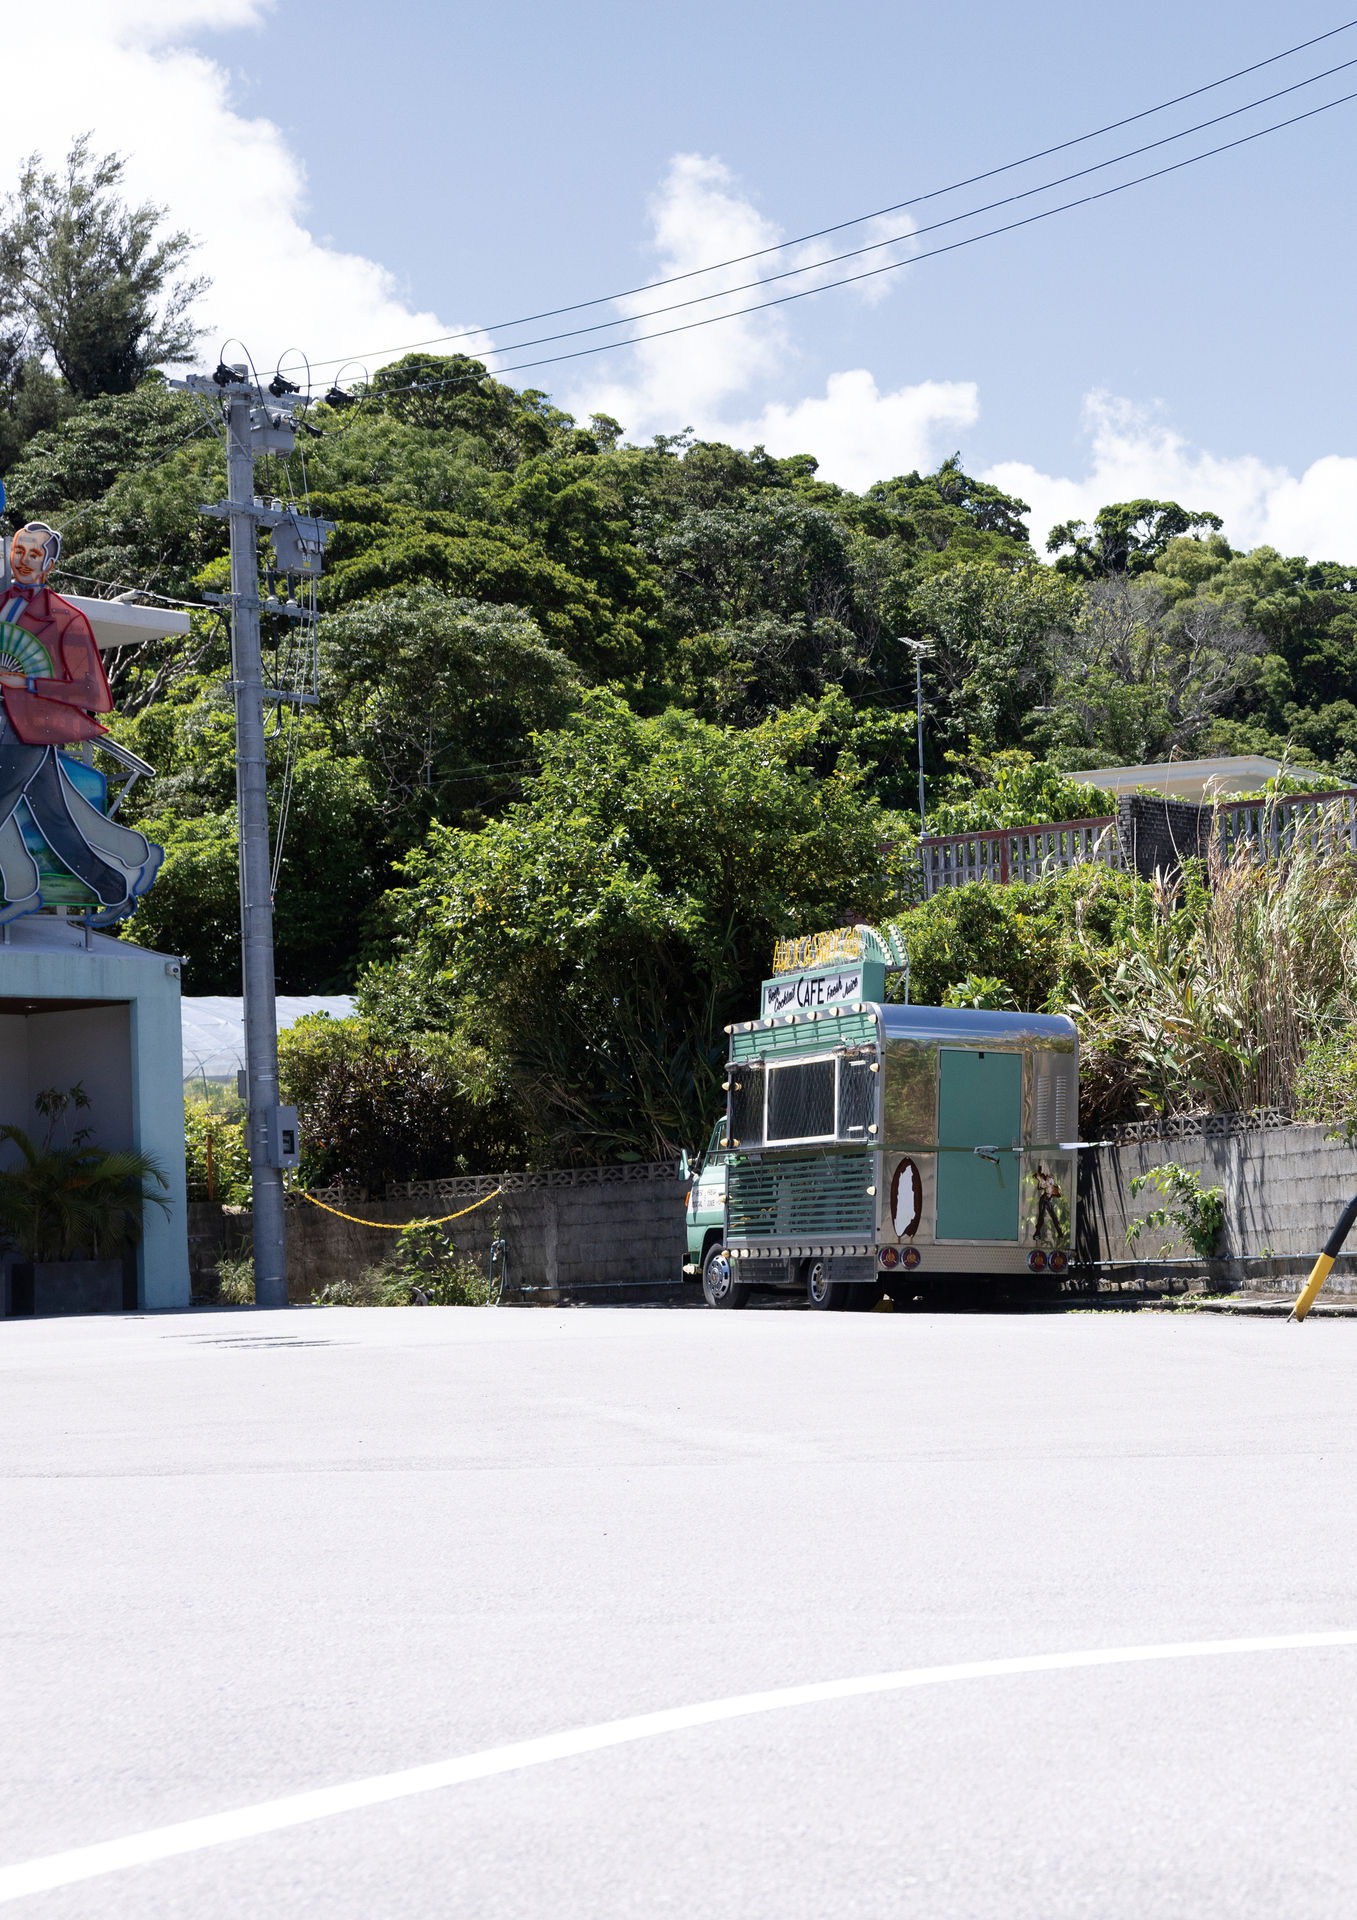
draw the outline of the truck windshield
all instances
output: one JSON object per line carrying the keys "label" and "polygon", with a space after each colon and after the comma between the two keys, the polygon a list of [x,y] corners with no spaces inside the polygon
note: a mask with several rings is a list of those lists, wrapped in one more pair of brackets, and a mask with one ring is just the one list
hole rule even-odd
{"label": "truck windshield", "polygon": [[730,1137],[733,1148],[838,1140],[868,1143],[875,1128],[878,1081],[875,1048],[869,1044],[816,1059],[779,1062],[744,1062],[732,1065],[730,1076]]}
{"label": "truck windshield", "polygon": [[831,1058],[807,1062],[770,1065],[767,1076],[767,1140],[771,1143],[834,1138],[836,1127],[835,1061]]}

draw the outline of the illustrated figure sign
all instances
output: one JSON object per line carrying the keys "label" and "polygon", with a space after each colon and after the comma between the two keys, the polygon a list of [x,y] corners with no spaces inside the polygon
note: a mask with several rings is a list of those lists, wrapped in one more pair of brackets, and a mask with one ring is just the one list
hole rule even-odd
{"label": "illustrated figure sign", "polygon": [[29,522],[12,536],[0,580],[0,914],[3,923],[52,904],[83,906],[101,925],[125,916],[151,885],[164,857],[160,848],[103,812],[103,777],[60,749],[105,737],[96,715],[112,711],[112,692],[86,615],[46,585],[61,550],[61,534],[43,522]]}

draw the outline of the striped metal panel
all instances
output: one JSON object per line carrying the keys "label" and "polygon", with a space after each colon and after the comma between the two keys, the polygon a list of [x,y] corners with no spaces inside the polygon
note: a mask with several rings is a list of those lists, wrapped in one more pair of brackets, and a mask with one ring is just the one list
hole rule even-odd
{"label": "striped metal panel", "polygon": [[735,1060],[799,1053],[827,1052],[836,1046],[875,1042],[877,1034],[877,1019],[873,1010],[859,1013],[847,1012],[814,1020],[798,1017],[792,1025],[780,1020],[768,1022],[754,1021],[750,1031],[733,1030],[730,1036],[730,1057]]}
{"label": "striped metal panel", "polygon": [[822,1153],[810,1155],[767,1154],[760,1163],[748,1163],[736,1157],[729,1163],[728,1206],[728,1239],[811,1237],[874,1237],[874,1200],[866,1191],[872,1183],[873,1159],[869,1153]]}

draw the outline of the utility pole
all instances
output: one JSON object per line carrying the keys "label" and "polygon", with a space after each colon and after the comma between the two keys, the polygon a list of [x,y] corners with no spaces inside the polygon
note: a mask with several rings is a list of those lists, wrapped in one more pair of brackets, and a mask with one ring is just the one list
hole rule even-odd
{"label": "utility pole", "polygon": [[273,930],[259,607],[259,583],[250,392],[235,394],[225,393],[232,610],[233,668],[236,727],[242,955],[256,1306],[286,1307],[287,1277],[283,1173],[270,1150],[268,1113],[279,1105]]}
{"label": "utility pole", "polygon": [[[199,510],[229,520],[231,593],[204,597],[230,606],[232,626],[232,688],[235,704],[243,993],[247,1068],[248,1138],[251,1165],[255,1305],[285,1308],[288,1302],[283,1170],[299,1160],[296,1111],[280,1106],[275,993],[273,919],[264,710],[265,700],[313,698],[264,686],[260,633],[260,607],[291,618],[306,617],[295,596],[295,579],[317,575],[330,523],[303,519],[277,499],[269,504],[254,494],[254,461],[263,454],[290,454],[295,444],[293,391],[278,378],[266,390],[251,379],[249,367],[221,365],[211,378],[196,375],[172,385],[220,401],[225,430],[228,499]],[[288,599],[260,598],[258,535],[261,529],[273,532],[277,555],[288,572]]]}

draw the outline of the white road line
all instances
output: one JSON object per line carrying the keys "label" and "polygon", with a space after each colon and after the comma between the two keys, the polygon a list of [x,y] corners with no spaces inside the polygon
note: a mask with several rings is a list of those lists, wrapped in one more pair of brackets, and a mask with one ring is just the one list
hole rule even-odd
{"label": "white road line", "polygon": [[463,1757],[299,1794],[159,1828],[0,1869],[0,1903],[108,1873],[273,1832],[331,1816],[520,1769],[566,1759],[658,1735],[779,1710],[959,1681],[1148,1662],[1357,1645],[1357,1630],[1334,1631],[1036,1655],[921,1668],[795,1686],[650,1713],[503,1746]]}

